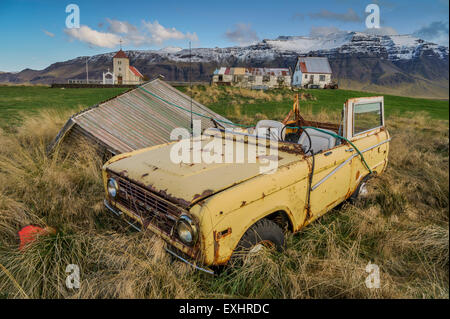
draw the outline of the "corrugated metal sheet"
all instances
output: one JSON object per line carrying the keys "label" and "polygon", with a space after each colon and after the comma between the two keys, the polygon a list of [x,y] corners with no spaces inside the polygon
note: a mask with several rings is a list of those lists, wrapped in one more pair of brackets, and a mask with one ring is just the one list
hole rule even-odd
{"label": "corrugated metal sheet", "polygon": [[[115,154],[139,149],[168,142],[172,129],[180,127],[190,130],[190,123],[191,115],[189,111],[191,104],[189,96],[188,96],[159,79],[157,79],[143,85],[139,88],[134,89],[71,117],[54,141],[54,146],[64,138],[73,139],[70,135],[84,135],[97,144]],[[224,121],[229,121],[193,99],[192,104],[193,112]],[[193,119],[201,121],[202,130],[210,127],[214,127],[214,123],[209,119],[193,114]],[[177,105],[186,110],[175,107],[169,103]],[[162,101],[159,97],[169,102]],[[226,127],[230,126],[222,123]]]}
{"label": "corrugated metal sheet", "polygon": [[331,74],[332,72],[328,59],[329,58],[323,57],[299,57],[298,59],[299,63],[304,63],[306,67],[306,71],[301,70],[303,71],[301,72],[312,73],[320,73]]}

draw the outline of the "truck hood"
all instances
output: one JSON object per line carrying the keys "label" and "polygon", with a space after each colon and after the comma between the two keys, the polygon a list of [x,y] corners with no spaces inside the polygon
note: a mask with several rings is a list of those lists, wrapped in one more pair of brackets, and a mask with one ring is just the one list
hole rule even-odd
{"label": "truck hood", "polygon": [[[213,194],[264,173],[269,165],[268,161],[278,160],[278,168],[303,158],[296,145],[281,143],[278,149],[278,157],[267,151],[268,155],[256,156],[256,163],[247,162],[249,143],[245,142],[233,141],[234,151],[238,142],[244,150],[246,160],[242,163],[212,163],[208,164],[203,161],[199,163],[174,163],[171,159],[171,149],[176,143],[172,143],[120,155],[110,160],[105,166],[107,170],[125,177],[134,182],[185,208]],[[208,141],[200,140],[201,150],[212,152],[208,145]],[[223,150],[212,154],[218,154],[224,159]]]}

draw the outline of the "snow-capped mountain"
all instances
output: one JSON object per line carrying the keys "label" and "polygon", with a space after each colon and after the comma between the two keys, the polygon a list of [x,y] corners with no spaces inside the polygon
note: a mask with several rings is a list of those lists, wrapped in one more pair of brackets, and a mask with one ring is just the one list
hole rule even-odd
{"label": "snow-capped mountain", "polygon": [[[441,97],[448,97],[448,47],[440,46],[409,35],[376,35],[360,32],[338,32],[322,36],[311,37],[295,36],[281,36],[273,40],[267,39],[253,45],[239,47],[217,48],[195,48],[191,50],[174,47],[169,47],[159,50],[134,50],[126,52],[130,58],[130,63],[150,78],[162,73],[167,80],[184,81],[188,80],[189,64],[191,60],[193,81],[209,81],[214,69],[221,66],[288,67],[294,68],[298,55],[328,56],[331,64],[334,78],[339,81],[340,87],[384,91],[401,94]],[[85,57],[79,57],[72,60],[56,63],[41,71],[36,71],[27,69],[17,74],[6,73],[0,74],[0,82],[20,82],[43,83],[61,82],[71,78],[85,78]],[[101,78],[101,73],[112,66],[112,59],[114,52],[89,57],[90,72],[90,78]]]}
{"label": "snow-capped mountain", "polygon": [[[448,48],[431,43],[409,35],[393,35],[387,36],[375,35],[359,32],[339,32],[320,37],[285,36],[281,36],[274,40],[264,40],[257,44],[245,47],[213,48],[202,48],[192,49],[192,62],[215,62],[219,63],[231,58],[244,62],[249,59],[265,61],[269,61],[281,55],[295,55],[320,54],[332,57],[337,54],[359,55],[379,57],[394,61],[399,60],[408,60],[418,57],[423,54],[430,54],[444,59],[448,57]],[[131,51],[136,59],[151,59],[155,54],[164,53],[169,60],[177,62],[189,62],[190,55],[188,49],[174,48],[168,48],[167,50],[151,51]]]}

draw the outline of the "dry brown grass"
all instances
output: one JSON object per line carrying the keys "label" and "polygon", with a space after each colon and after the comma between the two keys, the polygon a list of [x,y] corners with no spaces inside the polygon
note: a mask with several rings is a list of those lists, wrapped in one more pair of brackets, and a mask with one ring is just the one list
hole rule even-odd
{"label": "dry brown grass", "polygon": [[[187,94],[192,94],[192,98],[203,104],[208,105],[218,102],[221,98],[226,97],[231,99],[231,104],[241,104],[243,103],[254,104],[259,101],[272,102],[270,101],[279,102],[286,100],[292,100],[292,94],[287,90],[281,90],[279,94],[273,91],[266,92],[259,90],[253,90],[244,88],[232,87],[206,86],[193,86],[192,89],[187,88]],[[299,97],[301,101],[315,100],[315,97],[309,93],[301,92]]]}
{"label": "dry brown grass", "polygon": [[[103,193],[100,175],[101,162],[88,147],[75,154],[59,152],[49,159],[45,154],[45,148],[63,124],[68,115],[44,113],[37,117],[28,118],[15,134],[0,132],[0,298],[211,298],[234,297],[269,298],[449,298],[448,255],[449,234],[448,225],[448,179],[449,133],[446,121],[432,121],[424,115],[416,115],[410,118],[392,117],[387,120],[392,137],[390,163],[386,172],[370,184],[370,197],[357,204],[346,203],[339,209],[334,210],[295,235],[287,235],[287,249],[282,253],[265,252],[249,259],[240,267],[228,269],[215,277],[204,275],[179,262],[173,261],[163,252],[163,242],[150,234],[133,232],[107,213],[102,207]],[[23,252],[18,251],[16,234],[20,228],[30,223],[56,227],[57,233],[40,239]],[[381,272],[381,289],[367,289],[364,283],[366,266],[370,261],[379,265]],[[65,288],[65,269],[68,264],[78,264],[81,270],[81,287],[78,291]],[[324,112],[313,117],[322,120],[336,120]],[[241,112],[237,104],[233,110],[236,116]],[[306,114],[305,118],[313,118],[312,114]],[[259,113],[258,118],[262,119],[266,116]]]}

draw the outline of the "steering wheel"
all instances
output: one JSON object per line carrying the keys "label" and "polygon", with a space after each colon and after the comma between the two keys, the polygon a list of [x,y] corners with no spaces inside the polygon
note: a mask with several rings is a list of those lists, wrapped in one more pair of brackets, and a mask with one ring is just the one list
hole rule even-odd
{"label": "steering wheel", "polygon": [[[304,129],[303,130],[303,131],[306,135],[308,139],[309,143],[309,146],[307,150],[304,150],[304,153],[307,154],[312,151],[312,141],[309,133]],[[283,132],[287,127],[287,125],[284,125],[281,131],[281,136],[283,136]],[[283,141],[285,141],[285,139],[280,140]]]}

